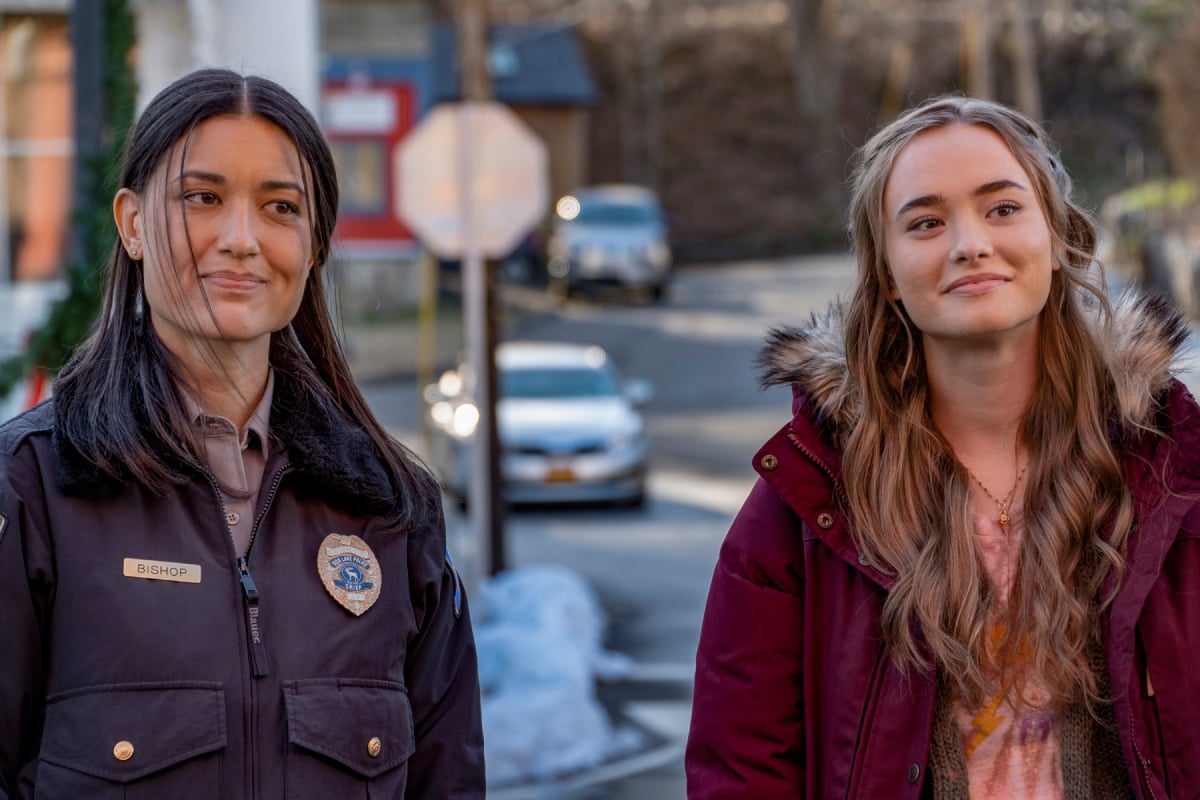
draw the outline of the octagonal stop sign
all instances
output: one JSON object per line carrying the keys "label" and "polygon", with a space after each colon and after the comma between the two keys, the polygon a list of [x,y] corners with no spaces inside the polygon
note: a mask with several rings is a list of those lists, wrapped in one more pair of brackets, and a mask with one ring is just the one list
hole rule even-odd
{"label": "octagonal stop sign", "polygon": [[[523,236],[542,219],[548,204],[546,147],[506,106],[489,101],[439,105],[400,142],[394,155],[395,172],[398,176],[396,204],[400,217],[437,256],[449,259],[463,258],[466,242],[468,216],[472,234],[483,256],[496,259],[512,252]],[[467,211],[468,190],[473,203]]]}

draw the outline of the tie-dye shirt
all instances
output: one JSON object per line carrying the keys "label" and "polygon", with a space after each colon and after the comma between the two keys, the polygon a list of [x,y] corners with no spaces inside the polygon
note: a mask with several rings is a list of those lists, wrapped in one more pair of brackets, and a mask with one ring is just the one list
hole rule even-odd
{"label": "tie-dye shirt", "polygon": [[[1055,714],[1029,707],[1018,714],[1000,693],[978,709],[969,709],[959,703],[955,709],[955,721],[963,739],[971,800],[1061,800],[1063,793],[1061,768],[1059,719]],[[1001,604],[1006,602],[1012,583],[1022,535],[1021,513],[1014,509],[1007,536],[995,518],[975,515],[975,532],[984,567],[997,590]],[[1031,699],[1038,700],[1038,686],[1027,687]]]}

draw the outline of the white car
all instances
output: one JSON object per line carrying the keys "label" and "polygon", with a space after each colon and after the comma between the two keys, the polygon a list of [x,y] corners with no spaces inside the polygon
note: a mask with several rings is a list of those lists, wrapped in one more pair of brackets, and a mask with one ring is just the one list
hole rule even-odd
{"label": "white car", "polygon": [[555,209],[554,229],[547,244],[547,268],[550,284],[565,294],[584,286],[612,285],[631,291],[648,293],[653,300],[664,299],[673,260],[664,215],[657,195],[650,189],[635,185],[613,184],[582,189],[558,199]]}
{"label": "white car", "polygon": [[[649,400],[653,390],[648,382],[637,380],[623,381],[605,351],[598,346],[563,343],[506,342],[497,346],[497,410],[504,497],[510,503],[607,502],[636,506],[644,501],[648,450],[644,419],[636,407]],[[469,371],[462,368],[446,373],[424,391],[434,431],[430,461],[445,489],[458,499],[466,500],[470,466],[469,448],[480,415],[471,398]]]}

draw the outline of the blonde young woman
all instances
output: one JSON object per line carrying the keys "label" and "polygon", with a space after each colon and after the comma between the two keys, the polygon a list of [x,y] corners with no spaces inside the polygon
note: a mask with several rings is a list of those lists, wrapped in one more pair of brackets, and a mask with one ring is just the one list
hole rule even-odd
{"label": "blonde young woman", "polygon": [[1070,181],[1041,128],[1004,105],[944,96],[911,110],[876,134],[858,153],[849,218],[859,277],[852,299],[804,328],[775,331],[762,357],[767,382],[792,384],[794,417],[756,455],[759,480],[728,534],[715,571],[698,653],[693,720],[687,752],[688,798],[1155,798],[1200,796],[1200,683],[1188,675],[1200,648],[1200,410],[1168,369],[1186,328],[1166,303],[1128,297],[1109,305],[1094,258],[1095,228],[1071,198]]}

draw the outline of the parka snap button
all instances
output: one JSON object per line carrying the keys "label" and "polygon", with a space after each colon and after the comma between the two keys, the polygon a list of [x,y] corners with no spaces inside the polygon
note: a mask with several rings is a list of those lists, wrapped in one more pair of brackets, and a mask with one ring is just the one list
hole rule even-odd
{"label": "parka snap button", "polygon": [[775,470],[778,465],[778,458],[772,454],[765,454],[760,461],[760,465],[764,470],[771,471]]}
{"label": "parka snap button", "polygon": [[916,764],[912,764],[908,769],[907,779],[911,783],[916,783],[920,775],[920,767]]}
{"label": "parka snap button", "polygon": [[370,757],[374,758],[379,756],[382,750],[382,743],[380,737],[372,737],[367,744],[367,752]]}
{"label": "parka snap button", "polygon": [[834,523],[834,520],[831,514],[827,513],[822,513],[818,515],[817,522],[820,528],[827,530],[832,527]]}
{"label": "parka snap button", "polygon": [[869,566],[869,561],[865,553],[859,551],[857,559],[859,564],[863,566]]}
{"label": "parka snap button", "polygon": [[120,761],[127,761],[132,758],[134,751],[134,747],[130,741],[122,740],[115,744],[113,750],[113,754],[116,759]]}

